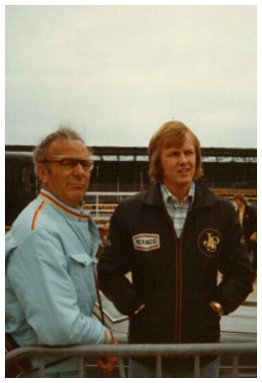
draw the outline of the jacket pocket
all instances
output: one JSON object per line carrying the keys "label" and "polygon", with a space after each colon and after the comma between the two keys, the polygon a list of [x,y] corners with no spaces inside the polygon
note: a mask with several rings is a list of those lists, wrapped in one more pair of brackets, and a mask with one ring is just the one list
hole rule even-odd
{"label": "jacket pocket", "polygon": [[183,303],[182,326],[182,341],[188,343],[195,342],[197,343],[217,341],[219,338],[219,319],[216,314],[209,305],[208,300],[199,292],[195,291],[194,293],[190,292],[184,299]]}
{"label": "jacket pocket", "polygon": [[90,254],[84,253],[81,253],[77,254],[70,254],[69,257],[73,260],[79,264],[83,266],[87,266],[92,265],[93,259],[88,255]]}
{"label": "jacket pocket", "polygon": [[94,277],[93,270],[93,264],[94,260],[90,256],[88,253],[80,253],[76,254],[69,254],[69,273],[76,290],[77,296],[78,305],[82,307],[91,307],[94,303],[96,294]]}
{"label": "jacket pocket", "polygon": [[170,300],[173,304],[174,300],[175,299],[169,299],[169,296],[160,295],[162,296],[154,297],[150,302],[146,302],[145,308],[135,315],[130,318],[130,337],[133,342],[144,343],[160,343],[158,342],[165,343],[170,341],[170,335],[168,335],[170,332],[170,317],[174,318],[170,309]]}
{"label": "jacket pocket", "polygon": [[214,342],[218,341],[220,333],[220,319],[218,316],[211,307],[210,308],[209,302],[205,302],[203,310],[203,319],[201,323],[202,323],[202,336],[205,341],[210,342],[214,341]]}

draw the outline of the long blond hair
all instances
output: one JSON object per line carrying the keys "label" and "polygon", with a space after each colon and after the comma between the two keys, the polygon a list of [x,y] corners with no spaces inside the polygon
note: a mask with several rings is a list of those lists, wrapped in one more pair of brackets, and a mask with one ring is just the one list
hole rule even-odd
{"label": "long blond hair", "polygon": [[203,174],[201,155],[201,150],[200,143],[198,139],[194,133],[183,123],[179,121],[168,121],[161,126],[156,132],[151,139],[149,145],[148,149],[149,163],[149,178],[153,183],[162,181],[162,171],[160,161],[161,154],[163,146],[170,142],[180,145],[184,142],[186,135],[191,137],[196,153],[196,163],[195,178],[200,178]]}

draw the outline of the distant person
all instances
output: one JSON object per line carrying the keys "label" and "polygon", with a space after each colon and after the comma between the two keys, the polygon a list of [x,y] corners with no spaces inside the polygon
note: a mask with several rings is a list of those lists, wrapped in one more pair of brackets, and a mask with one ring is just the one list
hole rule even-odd
{"label": "distant person", "polygon": [[239,220],[243,233],[243,237],[251,258],[253,267],[256,272],[257,269],[257,214],[255,209],[251,206],[246,203],[245,198],[241,195],[237,195],[235,198]]}
{"label": "distant person", "polygon": [[[149,145],[149,174],[153,185],[147,190],[121,202],[112,217],[109,232],[110,246],[106,247],[99,261],[98,272],[100,287],[122,313],[128,315],[130,320],[129,335],[129,343],[174,343],[201,343],[220,342],[220,315],[227,315],[238,307],[252,290],[253,275],[244,246],[240,242],[241,232],[236,213],[231,203],[215,196],[197,180],[202,174],[200,145],[196,135],[181,122],[171,121],[164,124],[153,136]],[[184,378],[193,376],[193,357],[177,357],[175,358],[163,358],[164,377]],[[155,358],[143,358],[135,357],[130,359],[129,378],[155,378]],[[201,357],[201,377],[210,378],[218,378],[220,359],[215,356]],[[222,281],[218,284],[217,279],[218,271],[222,272]],[[126,276],[131,271],[132,283]]]}
{"label": "distant person", "polygon": [[[6,237],[6,331],[19,346],[41,345],[60,346],[83,344],[101,344],[114,342],[112,335],[92,314],[96,296],[93,268],[96,261],[95,257],[100,240],[98,230],[95,224],[81,207],[86,192],[88,188],[93,163],[90,158],[90,153],[77,133],[70,129],[62,128],[45,138],[35,150],[34,157],[36,171],[42,187],[37,198],[26,207],[18,217]],[[76,377],[77,363],[73,360],[68,360],[47,369],[47,377]],[[98,357],[98,366],[105,372],[111,371],[116,363],[116,358],[108,356],[107,360]],[[21,377],[38,377],[37,373],[29,373]]]}

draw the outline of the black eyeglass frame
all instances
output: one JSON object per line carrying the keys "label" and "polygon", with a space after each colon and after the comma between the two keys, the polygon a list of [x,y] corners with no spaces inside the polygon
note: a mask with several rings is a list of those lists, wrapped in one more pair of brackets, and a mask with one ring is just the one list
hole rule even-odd
{"label": "black eyeglass frame", "polygon": [[[74,168],[75,167],[80,163],[84,170],[85,169],[89,171],[91,171],[94,167],[94,161],[90,160],[83,160],[71,158],[63,158],[61,159],[45,160],[40,163],[58,163],[61,165],[66,167],[67,166]],[[70,163],[71,161],[71,165]]]}

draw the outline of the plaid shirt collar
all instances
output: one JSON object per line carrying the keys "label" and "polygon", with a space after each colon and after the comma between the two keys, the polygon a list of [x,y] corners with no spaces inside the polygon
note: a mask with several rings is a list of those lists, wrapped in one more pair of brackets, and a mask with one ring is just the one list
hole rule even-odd
{"label": "plaid shirt collar", "polygon": [[161,184],[161,191],[166,208],[169,204],[171,200],[175,206],[182,206],[183,204],[187,204],[189,201],[189,207],[190,209],[194,201],[195,195],[195,185],[194,181],[191,185],[190,189],[187,196],[186,196],[182,202],[179,202],[179,201],[167,188],[164,184]]}
{"label": "plaid shirt collar", "polygon": [[180,238],[181,234],[183,230],[188,212],[191,208],[195,194],[195,185],[196,184],[192,183],[188,194],[181,203],[177,198],[171,194],[169,190],[167,189],[165,185],[161,185],[161,189],[164,201],[167,211],[173,222],[175,231],[178,238]]}

